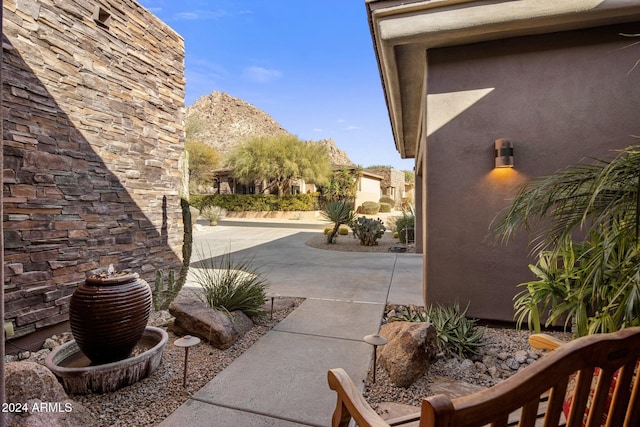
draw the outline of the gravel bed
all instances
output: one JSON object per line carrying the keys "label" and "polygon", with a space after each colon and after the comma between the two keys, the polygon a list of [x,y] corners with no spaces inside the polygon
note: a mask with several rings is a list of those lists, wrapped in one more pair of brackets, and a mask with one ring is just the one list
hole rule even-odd
{"label": "gravel bed", "polygon": [[[469,384],[484,388],[494,385],[517,372],[530,364],[534,363],[544,353],[530,347],[527,340],[531,333],[527,330],[517,330],[506,328],[496,328],[477,326],[483,330],[485,345],[481,350],[480,354],[469,359],[446,358],[438,357],[430,366],[426,373],[408,388],[397,387],[390,380],[386,370],[378,365],[376,371],[376,382],[372,383],[372,376],[365,382],[364,397],[374,409],[378,409],[381,402],[394,402],[419,407],[423,397],[442,392],[442,388],[438,387],[438,383],[446,380],[447,384],[460,382],[462,386]],[[570,340],[570,334],[558,332],[547,332],[565,341]],[[450,390],[455,393],[454,386]],[[520,358],[519,362],[514,362]]]}
{"label": "gravel bed", "polygon": [[[73,395],[69,397],[86,408],[94,417],[96,421],[93,427],[128,426],[155,426],[172,413],[194,393],[200,389],[289,314],[305,299],[299,298],[280,298],[293,302],[292,306],[274,312],[271,320],[268,314],[264,319],[254,320],[255,326],[228,349],[220,350],[204,342],[189,349],[187,387],[183,388],[184,358],[184,349],[174,346],[173,342],[179,337],[168,330],[169,339],[162,356],[162,361],[158,368],[147,378],[111,393],[80,395]],[[20,358],[43,363],[49,350],[45,349],[36,353],[32,353]],[[66,339],[72,338],[69,333]]]}
{"label": "gravel bed", "polygon": [[332,244],[326,244],[326,237],[323,232],[319,232],[304,244],[308,246],[318,249],[351,252],[389,253],[391,247],[401,247],[406,248],[405,253],[415,253],[415,247],[413,244],[409,245],[402,244],[399,239],[393,238],[393,231],[386,231],[382,237],[378,241],[378,245],[370,246],[361,245],[359,239],[354,238],[352,234],[345,236],[341,235],[336,237],[336,242]]}

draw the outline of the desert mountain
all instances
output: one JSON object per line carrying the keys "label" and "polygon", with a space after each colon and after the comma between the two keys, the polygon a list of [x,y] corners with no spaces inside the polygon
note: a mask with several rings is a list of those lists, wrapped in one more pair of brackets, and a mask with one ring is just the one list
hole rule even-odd
{"label": "desert mountain", "polygon": [[[186,123],[187,137],[192,140],[198,140],[213,146],[224,158],[239,144],[251,136],[274,135],[289,133],[268,114],[245,101],[222,92],[214,91],[210,95],[201,97],[192,105],[186,108]],[[342,165],[353,165],[344,151],[338,148],[332,138],[313,142],[327,146],[333,164]]]}

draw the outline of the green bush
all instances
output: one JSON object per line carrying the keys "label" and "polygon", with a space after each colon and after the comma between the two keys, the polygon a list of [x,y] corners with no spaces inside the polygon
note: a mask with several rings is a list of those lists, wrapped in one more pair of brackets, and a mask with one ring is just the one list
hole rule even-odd
{"label": "green bush", "polygon": [[376,219],[376,220],[364,217],[359,217],[358,219],[351,222],[350,225],[355,235],[360,239],[361,245],[368,246],[373,246],[378,244],[377,240],[382,237],[386,229],[384,225],[380,219]]}
{"label": "green bush", "polygon": [[379,212],[382,213],[387,213],[391,212],[393,206],[387,203],[381,202]]}
{"label": "green bush", "polygon": [[222,194],[200,195],[190,197],[190,204],[201,211],[208,206],[219,206],[229,211],[310,211],[318,209],[317,205],[318,197],[317,193],[309,194],[285,195],[280,197],[270,194]]}
{"label": "green bush", "polygon": [[229,313],[233,311],[240,310],[250,317],[261,317],[265,315],[262,307],[266,299],[267,281],[257,269],[252,266],[250,261],[233,262],[230,254],[224,254],[217,263],[214,257],[207,255],[200,254],[199,258],[203,260],[199,262],[199,266],[191,269],[195,282],[201,286],[203,290],[202,299],[212,308]]}
{"label": "green bush", "polygon": [[380,209],[380,205],[378,202],[370,201],[366,201],[361,204],[362,209],[362,213],[366,215],[375,215],[379,213]]}
{"label": "green bush", "polygon": [[396,228],[400,242],[404,244],[408,243],[407,240],[407,236],[409,241],[415,241],[415,217],[413,213],[408,212],[404,212],[402,217],[399,218],[396,222]]}
{"label": "green bush", "polygon": [[403,311],[399,312],[396,316],[401,320],[415,322],[428,322],[434,325],[436,329],[438,346],[439,351],[447,355],[456,356],[462,358],[471,355],[478,355],[478,349],[484,345],[483,340],[483,332],[475,326],[477,321],[466,317],[468,307],[462,312],[458,303],[456,303],[452,306],[431,305],[426,310],[410,305]]}
{"label": "green bush", "polygon": [[332,228],[330,227],[328,227],[324,229],[324,235],[327,235],[331,233],[332,232]]}
{"label": "green bush", "polygon": [[384,203],[388,204],[392,207],[395,206],[395,200],[392,198],[388,196],[382,196],[379,201],[381,204]]}
{"label": "green bush", "polygon": [[345,236],[349,234],[349,228],[347,227],[340,227],[339,230],[338,234],[341,235]]}

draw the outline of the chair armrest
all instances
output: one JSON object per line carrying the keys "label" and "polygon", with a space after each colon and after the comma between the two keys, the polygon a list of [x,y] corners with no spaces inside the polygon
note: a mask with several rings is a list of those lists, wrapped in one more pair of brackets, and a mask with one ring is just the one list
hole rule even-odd
{"label": "chair armrest", "polygon": [[346,427],[352,417],[359,427],[389,427],[389,424],[385,421],[372,409],[359,390],[345,371],[339,367],[328,371],[328,378],[329,388],[337,392],[337,402],[332,421],[332,427]]}
{"label": "chair armrest", "polygon": [[530,335],[529,339],[529,344],[535,349],[551,351],[566,343],[558,339],[547,334],[541,333],[539,334],[534,334]]}

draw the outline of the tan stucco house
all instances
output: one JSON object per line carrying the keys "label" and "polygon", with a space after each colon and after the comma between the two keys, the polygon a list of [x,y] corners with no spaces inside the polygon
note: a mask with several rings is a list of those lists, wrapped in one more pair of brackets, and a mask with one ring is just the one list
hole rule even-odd
{"label": "tan stucco house", "polygon": [[[526,235],[506,246],[496,246],[488,235],[491,222],[507,206],[521,184],[534,177],[550,173],[590,157],[608,157],[612,150],[639,143],[632,135],[640,135],[640,69],[633,69],[640,57],[637,41],[623,35],[640,33],[640,3],[636,0],[539,0],[497,1],[450,0],[421,1],[367,0],[366,8],[396,147],[403,158],[415,158],[418,249],[424,254],[423,294],[426,303],[470,303],[470,316],[503,321],[513,321],[513,297],[519,290],[517,284],[534,279],[527,266],[532,260]],[[513,168],[495,168],[495,140],[509,139],[513,145]]]}

